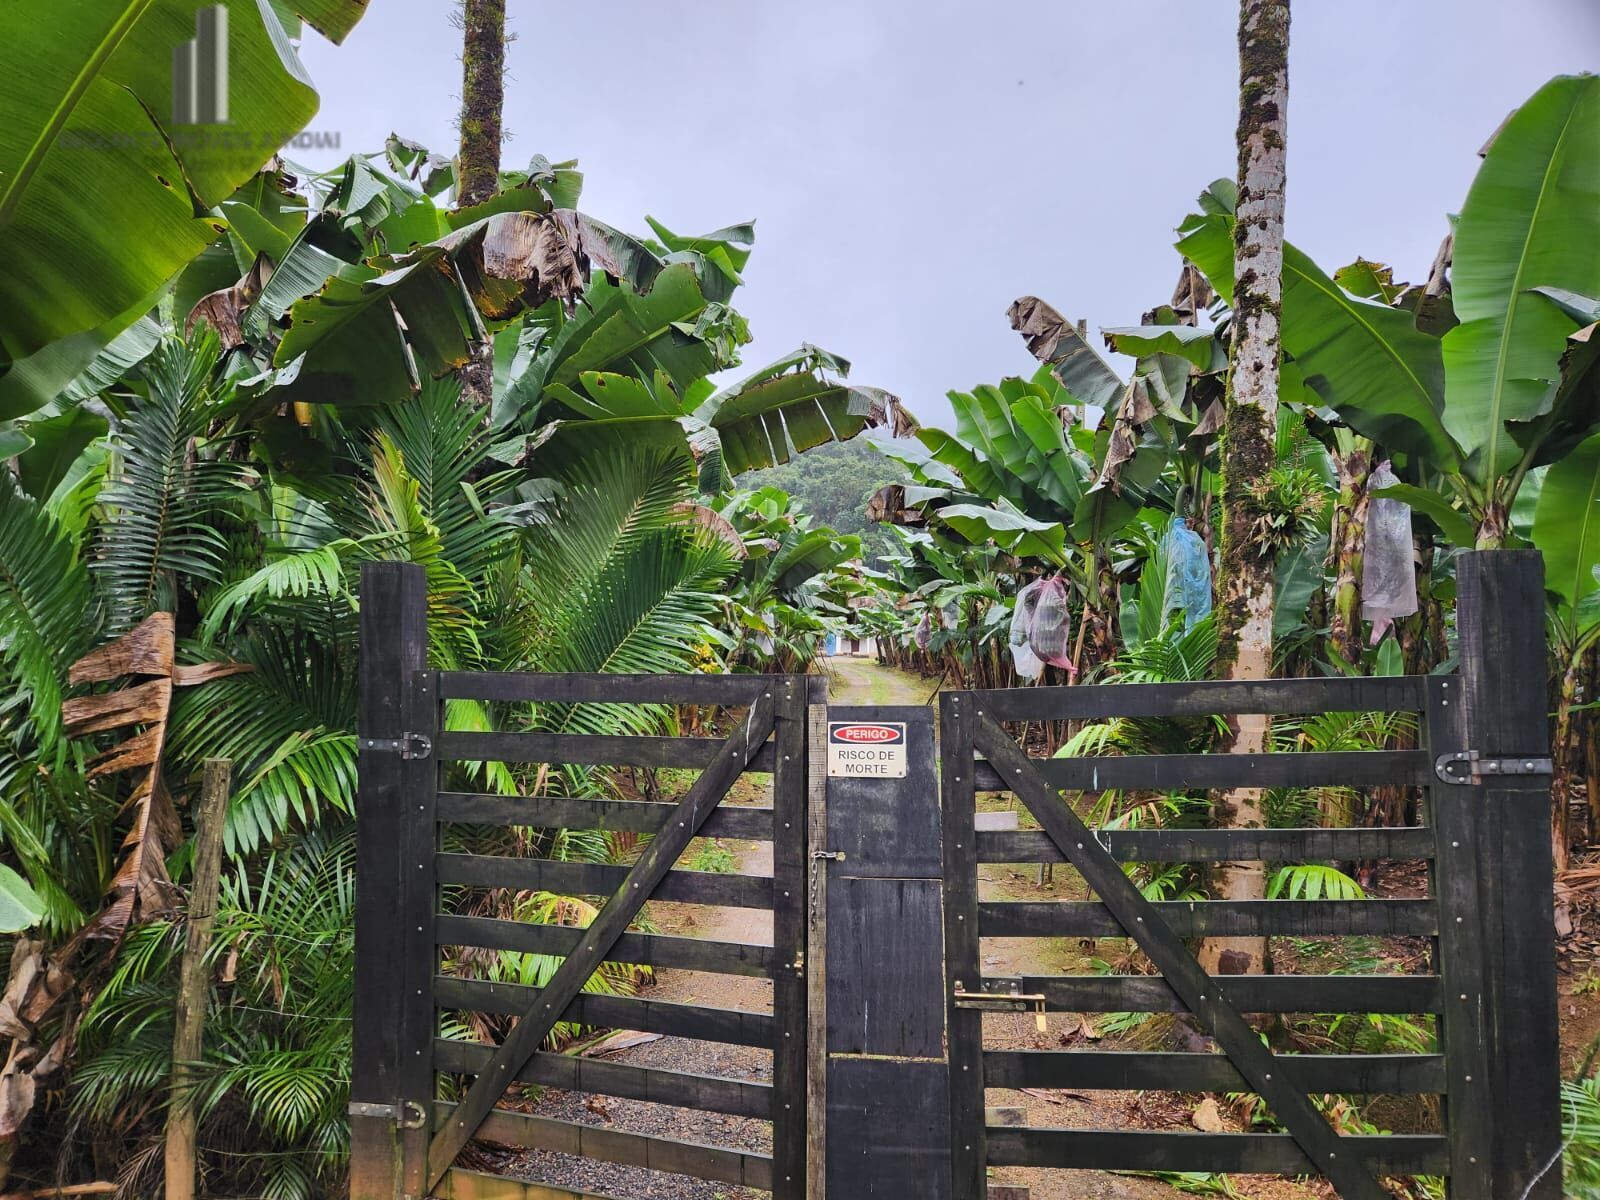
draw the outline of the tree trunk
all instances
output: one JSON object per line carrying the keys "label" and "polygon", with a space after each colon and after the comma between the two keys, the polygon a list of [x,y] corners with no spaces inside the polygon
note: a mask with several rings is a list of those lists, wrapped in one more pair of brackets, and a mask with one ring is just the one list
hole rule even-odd
{"label": "tree trunk", "polygon": [[[501,156],[506,11],[505,0],[464,0],[462,12],[463,45],[462,103],[459,121],[460,139],[457,161],[456,207],[460,208],[480,204],[498,191]],[[493,341],[487,338],[474,345],[471,360],[457,371],[461,386],[461,403],[480,409],[486,423],[489,419],[493,395]]]}
{"label": "tree trunk", "polygon": [[198,1117],[194,1103],[195,1065],[202,1060],[210,970],[206,960],[212,941],[220,879],[220,859],[232,765],[229,759],[212,758],[205,761],[200,804],[196,813],[193,883],[189,899],[187,938],[181,961],[165,1151],[165,1200],[192,1200],[196,1193],[196,1141]]}
{"label": "tree trunk", "polygon": [[[1589,818],[1588,839],[1591,845],[1600,843],[1600,711],[1592,708],[1582,713],[1582,753]],[[1600,676],[1600,646],[1594,646],[1587,651],[1579,698],[1585,704],[1594,704],[1597,697],[1596,683]]]}
{"label": "tree trunk", "polygon": [[[1289,16],[1289,0],[1241,0],[1239,33],[1240,101],[1238,128],[1238,201],[1235,229],[1235,303],[1222,450],[1223,500],[1218,672],[1233,680],[1266,678],[1271,674],[1275,566],[1272,555],[1262,555],[1254,535],[1259,509],[1250,487],[1274,467],[1282,285]],[[1210,938],[1202,948],[1201,963],[1216,974],[1261,973],[1267,968],[1265,938]],[[1220,863],[1212,875],[1217,896],[1230,901],[1265,897],[1264,863]],[[1225,827],[1260,827],[1265,823],[1260,789],[1236,789],[1219,798],[1214,817]],[[1229,751],[1258,754],[1267,748],[1271,723],[1261,714],[1237,717]]]}
{"label": "tree trunk", "polygon": [[1368,496],[1367,483],[1371,468],[1369,443],[1360,438],[1352,451],[1335,458],[1340,489],[1336,504],[1336,523],[1334,600],[1329,633],[1329,649],[1349,664],[1360,663],[1360,586]]}
{"label": "tree trunk", "polygon": [[1572,710],[1577,700],[1581,667],[1581,656],[1574,656],[1569,661],[1561,678],[1552,749],[1553,767],[1553,800],[1552,843],[1554,869],[1558,875],[1568,868],[1570,858],[1570,816],[1578,774],[1580,759],[1574,737],[1574,715]]}
{"label": "tree trunk", "polygon": [[505,37],[505,0],[464,0],[462,13],[463,43],[462,106],[460,116],[460,140],[457,165],[457,207],[466,207],[484,202],[497,192],[501,155]]}

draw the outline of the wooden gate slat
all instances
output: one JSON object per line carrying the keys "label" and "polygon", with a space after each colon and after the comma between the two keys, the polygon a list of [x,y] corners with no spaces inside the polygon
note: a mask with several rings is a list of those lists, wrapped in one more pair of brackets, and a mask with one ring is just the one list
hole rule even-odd
{"label": "wooden gate slat", "polygon": [[[769,945],[721,942],[699,937],[628,932],[617,937],[607,951],[606,961],[765,978],[773,974],[774,948]],[[439,914],[435,919],[436,936],[440,945],[461,945],[566,957],[587,943],[587,929],[572,926],[542,925],[507,919]]]}
{"label": "wooden gate slat", "polygon": [[1277,1067],[1274,1056],[1254,1030],[1228,1002],[1175,933],[1161,921],[1155,909],[1031,761],[991,717],[980,717],[975,732],[975,747],[998,769],[1042,826],[1153,963],[1204,1028],[1216,1040],[1254,1090],[1261,1096],[1316,1169],[1328,1177],[1346,1200],[1385,1200],[1386,1192],[1360,1160],[1360,1153],[1345,1145],[1307,1097]]}
{"label": "wooden gate slat", "polygon": [[[1372,900],[1277,900],[1239,901],[1152,901],[1154,912],[1180,936],[1283,936],[1306,937],[1386,936],[1431,936],[1439,930],[1436,904],[1429,899]],[[1099,901],[986,901],[978,904],[981,936],[1114,938],[1126,935],[1120,923]]]}
{"label": "wooden gate slat", "polygon": [[773,1006],[780,1028],[773,1058],[773,1146],[771,1168],[774,1200],[798,1200],[806,1195],[807,1057],[807,986],[805,976],[805,872],[808,859],[807,796],[805,770],[808,744],[807,709],[809,682],[788,681],[776,703],[774,714],[773,851],[772,907],[773,911]]}
{"label": "wooden gate slat", "polygon": [[[770,1189],[771,1157],[758,1153],[546,1118],[496,1108],[487,1114],[480,1127],[483,1138],[525,1148],[546,1150],[715,1181]],[[434,1119],[441,1132],[454,1128],[461,1106],[438,1100],[434,1104]]]}
{"label": "wooden gate slat", "polygon": [[[1189,1171],[1299,1175],[1309,1170],[1329,1174],[1321,1165],[1309,1160],[1303,1146],[1289,1134],[1171,1132],[990,1126],[988,1163],[999,1166],[1046,1166],[1088,1170]],[[1341,1160],[1366,1160],[1382,1175],[1442,1174],[1448,1166],[1445,1138],[1435,1135],[1354,1135],[1338,1139]],[[1376,1192],[1351,1190],[1349,1184],[1334,1181],[1341,1197],[1373,1195],[1387,1199],[1390,1194],[1373,1181]]]}
{"label": "wooden gate slat", "polygon": [[[1119,862],[1295,862],[1307,860],[1356,861],[1430,861],[1435,855],[1434,831],[1421,827],[1299,828],[1295,829],[1095,829],[1096,837]],[[980,831],[977,841],[979,861],[1010,864],[1066,861],[1060,850],[1044,831]]]}
{"label": "wooden gate slat", "polygon": [[[625,880],[629,869],[623,865],[536,858],[450,853],[439,853],[435,859],[438,884],[548,891],[566,895],[591,896],[609,895]],[[674,869],[664,879],[652,898],[692,904],[768,909],[772,907],[772,877]]]}
{"label": "wooden gate slat", "polygon": [[[570,734],[494,731],[445,731],[439,735],[436,748],[438,757],[445,760],[580,764],[617,766],[702,768],[713,762],[725,744],[717,738],[671,736]],[[752,771],[771,772],[773,763],[771,747],[759,747],[746,767]]]}
{"label": "wooden gate slat", "polygon": [[[1238,1011],[1246,1013],[1378,1013],[1435,1014],[1443,1011],[1443,990],[1439,975],[1222,975],[1208,977],[1223,997]],[[1188,1009],[1162,977],[1137,975],[989,976],[982,979],[985,990],[1044,994],[1047,1011],[1082,1012],[1182,1012]]]}
{"label": "wooden gate slat", "polygon": [[[1080,791],[1130,790],[1179,791],[1204,789],[1400,785],[1423,786],[1433,778],[1431,760],[1424,752],[1412,750],[1293,752],[1253,754],[1214,753],[1099,756],[1042,760],[1034,763],[1033,770],[1055,788]],[[975,773],[978,791],[1014,790],[1009,772],[995,769],[996,764],[979,762]]]}
{"label": "wooden gate slat", "polygon": [[[629,1030],[771,1049],[777,1041],[776,1020],[771,1014],[743,1009],[726,1009],[639,998],[582,993],[570,1003],[559,1019],[589,1026]],[[485,1012],[500,1015],[519,1015],[535,1005],[542,990],[526,985],[438,976],[433,980],[433,999],[437,1009]]]}
{"label": "wooden gate slat", "polygon": [[606,903],[577,948],[562,963],[543,990],[543,995],[518,1021],[502,1043],[485,1073],[478,1077],[449,1120],[434,1136],[428,1151],[428,1184],[436,1184],[490,1113],[509,1080],[525,1066],[564,1011],[611,950],[655,888],[695,836],[703,822],[755,756],[774,728],[774,707],[769,691],[758,698],[737,730],[714,756],[678,805],[677,811],[643,852],[624,883]]}
{"label": "wooden gate slat", "polygon": [[[657,832],[674,813],[676,803],[633,800],[514,796],[484,793],[441,792],[437,799],[437,814],[439,822],[488,825],[510,825],[578,830]],[[702,827],[702,836],[719,836],[761,840],[772,839],[772,809],[766,806],[716,808]]]}
{"label": "wooden gate slat", "polygon": [[943,817],[945,968],[949,994],[947,1018],[950,1083],[952,1182],[956,1200],[978,1200],[986,1195],[982,1012],[955,1005],[954,992],[981,990],[981,950],[978,923],[978,877],[976,847],[973,743],[977,709],[967,694],[951,692],[940,695],[940,783]]}
{"label": "wooden gate slat", "polygon": [[[763,1082],[651,1068],[577,1055],[541,1051],[516,1075],[517,1081],[551,1086],[574,1092],[604,1095],[762,1119],[772,1118],[772,1085]],[[493,1046],[441,1037],[434,1042],[434,1062],[436,1070],[467,1075],[481,1074],[493,1056]]]}
{"label": "wooden gate slat", "polygon": [[[1479,821],[1474,809],[1483,802],[1479,788],[1436,784],[1429,789],[1427,809],[1438,844],[1431,888],[1446,914],[1433,951],[1448,1001],[1440,1017],[1439,1039],[1448,1063],[1448,1092],[1443,1105],[1445,1125],[1450,1140],[1452,1194],[1469,1200],[1493,1196],[1493,1103],[1477,1098],[1491,1095],[1487,1037],[1481,1004],[1463,1002],[1463,997],[1482,995],[1485,974],[1484,945],[1486,940],[1479,897]],[[1443,755],[1467,749],[1461,725],[1463,713],[1460,679],[1431,679],[1424,734],[1430,754]]]}
{"label": "wooden gate slat", "polygon": [[[987,1051],[984,1056],[984,1080],[986,1087],[1034,1087],[1091,1090],[1150,1090],[1176,1092],[1237,1092],[1245,1089],[1243,1078],[1224,1054],[1206,1053],[1074,1050]],[[1442,1054],[1278,1054],[1279,1065],[1301,1090],[1311,1093],[1367,1094],[1436,1094],[1445,1091],[1445,1068]]]}

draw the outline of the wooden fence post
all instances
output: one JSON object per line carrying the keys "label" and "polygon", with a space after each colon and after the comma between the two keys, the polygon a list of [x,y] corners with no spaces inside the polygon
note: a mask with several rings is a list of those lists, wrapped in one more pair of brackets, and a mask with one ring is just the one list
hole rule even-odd
{"label": "wooden fence post", "polygon": [[361,583],[354,1007],[351,1121],[350,1200],[397,1200],[402,1191],[401,1104],[431,1097],[410,1095],[407,1055],[414,1057],[412,1041],[427,1034],[407,1027],[407,986],[412,944],[400,919],[406,911],[401,847],[410,841],[411,815],[405,811],[408,762],[399,753],[373,743],[396,743],[406,734],[413,675],[427,664],[426,580],[423,568],[410,563],[384,562],[364,564]]}
{"label": "wooden fence post", "polygon": [[808,815],[806,872],[808,897],[805,944],[807,995],[807,1091],[805,1111],[806,1157],[806,1200],[826,1200],[826,1079],[827,1065],[826,1006],[826,860],[809,858],[809,848],[821,849],[827,846],[826,770],[827,716],[827,678],[813,675],[808,686],[806,783]]}
{"label": "wooden fence post", "polygon": [[196,1190],[196,1141],[198,1116],[193,1101],[194,1065],[202,1059],[210,977],[207,958],[212,942],[220,880],[220,858],[231,780],[231,759],[209,758],[204,761],[201,797],[195,812],[194,854],[185,949],[181,961],[170,1088],[172,1096],[166,1127],[165,1166],[165,1200],[193,1200]]}
{"label": "wooden fence post", "polygon": [[[1558,1017],[1555,982],[1550,780],[1546,774],[1484,774],[1479,788],[1479,870],[1485,975],[1482,997],[1446,995],[1446,1013],[1452,1004],[1480,1004],[1488,1046],[1490,1080],[1475,1096],[1449,1098],[1492,1107],[1493,1196],[1515,1200],[1558,1200],[1562,1192]],[[1467,748],[1484,759],[1535,760],[1550,755],[1542,557],[1532,550],[1469,552],[1457,559],[1457,625]]]}

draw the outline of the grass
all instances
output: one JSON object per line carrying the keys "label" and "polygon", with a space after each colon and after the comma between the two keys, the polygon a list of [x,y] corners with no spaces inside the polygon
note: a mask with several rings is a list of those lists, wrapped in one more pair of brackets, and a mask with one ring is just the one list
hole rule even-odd
{"label": "grass", "polygon": [[690,870],[721,874],[731,874],[737,871],[737,856],[718,839],[696,839],[700,843],[683,859],[683,865]]}

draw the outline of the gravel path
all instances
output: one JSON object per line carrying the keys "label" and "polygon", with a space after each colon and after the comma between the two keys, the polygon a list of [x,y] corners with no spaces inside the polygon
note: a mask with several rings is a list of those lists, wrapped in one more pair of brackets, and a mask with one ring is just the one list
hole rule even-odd
{"label": "gravel path", "polygon": [[[538,1115],[582,1124],[766,1154],[771,1154],[771,1127],[768,1121],[643,1102],[547,1089],[533,1111]],[[542,1151],[531,1151],[501,1169],[514,1177],[632,1200],[764,1200],[770,1194],[756,1189]],[[608,1061],[706,1075],[771,1082],[771,1053],[767,1050],[670,1036],[605,1056]],[[658,971],[656,984],[645,993],[651,999],[771,1013],[773,985],[767,980],[684,971]],[[654,923],[677,934],[733,942],[772,945],[772,916],[769,910],[723,908],[652,902],[649,912]],[[770,842],[736,843],[740,874],[770,875],[773,861]]]}

